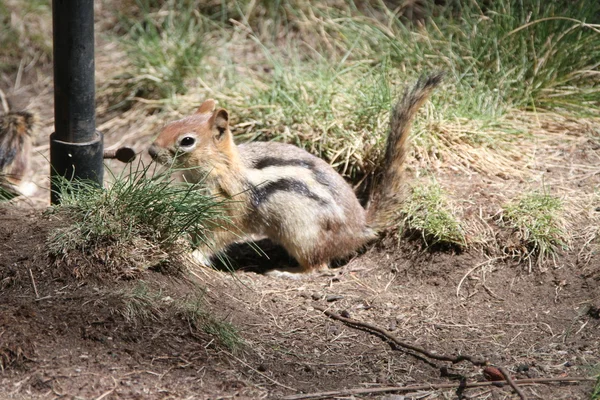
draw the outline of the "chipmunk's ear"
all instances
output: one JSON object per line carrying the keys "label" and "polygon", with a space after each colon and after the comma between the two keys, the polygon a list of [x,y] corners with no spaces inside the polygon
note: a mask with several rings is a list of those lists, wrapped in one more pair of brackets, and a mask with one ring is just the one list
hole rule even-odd
{"label": "chipmunk's ear", "polygon": [[217,140],[221,140],[227,136],[229,126],[228,122],[229,118],[228,113],[225,109],[219,109],[214,112],[210,120],[211,127],[215,133],[214,136]]}
{"label": "chipmunk's ear", "polygon": [[208,114],[213,112],[215,108],[215,101],[212,99],[206,99],[201,105],[196,112],[196,114]]}

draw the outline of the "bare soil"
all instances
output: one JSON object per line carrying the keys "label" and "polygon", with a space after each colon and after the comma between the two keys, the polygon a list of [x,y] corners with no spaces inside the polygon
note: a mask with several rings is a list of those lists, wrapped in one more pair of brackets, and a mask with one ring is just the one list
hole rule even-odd
{"label": "bare soil", "polygon": [[[5,208],[0,210],[0,357],[2,368],[0,382],[5,398],[125,398],[154,399],[177,398],[278,398],[296,393],[428,383],[451,383],[484,381],[481,368],[466,362],[455,364],[437,361],[393,347],[378,337],[327,318],[315,305],[388,330],[398,338],[442,355],[464,354],[487,358],[491,364],[507,367],[517,378],[590,376],[600,361],[599,260],[595,256],[583,267],[573,252],[560,256],[561,267],[530,273],[520,264],[482,256],[480,252],[454,253],[422,250],[416,241],[387,241],[328,273],[289,280],[243,271],[233,273],[195,268],[195,275],[176,278],[148,271],[139,281],[94,282],[78,281],[66,272],[51,268],[45,242],[48,231],[61,222],[36,210]],[[194,295],[203,292],[203,308],[218,319],[234,324],[245,344],[239,349],[227,349],[218,338],[194,327],[168,304]],[[531,398],[589,399],[593,381],[584,383],[523,386]],[[124,310],[129,306],[123,293],[132,293],[142,284],[157,297],[148,315],[128,318]],[[465,388],[461,398],[517,398],[509,387]],[[457,398],[455,390],[421,390],[422,398]],[[237,261],[257,267],[247,256]],[[380,394],[356,396],[362,398],[382,398]]]}

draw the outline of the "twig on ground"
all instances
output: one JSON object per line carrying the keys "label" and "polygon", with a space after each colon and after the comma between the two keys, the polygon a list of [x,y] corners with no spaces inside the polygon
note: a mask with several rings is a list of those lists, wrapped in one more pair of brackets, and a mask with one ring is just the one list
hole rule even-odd
{"label": "twig on ground", "polygon": [[114,377],[111,376],[111,379],[112,377],[114,383],[114,387],[111,389],[107,391],[95,399],[96,400],[101,400],[110,395],[115,391],[118,385],[117,382]]}
{"label": "twig on ground", "polygon": [[37,289],[34,277],[31,269],[29,269],[29,272],[32,283],[33,288],[35,293],[36,299],[39,299],[40,297],[38,292]]}
{"label": "twig on ground", "polygon": [[[335,391],[319,392],[304,394],[298,394],[282,397],[282,400],[303,400],[328,398],[341,396],[399,392],[405,393],[414,391],[438,389],[451,389],[457,387],[460,383],[445,383],[443,384],[427,384],[408,386],[397,386],[374,388],[363,388],[347,389]],[[551,383],[570,383],[586,381],[595,381],[595,378],[581,377],[558,377],[554,378],[542,378],[513,380],[513,383],[521,385],[527,385]],[[494,381],[492,382],[482,382],[464,383],[462,387],[469,388],[492,386],[503,386],[510,383],[503,381]]]}
{"label": "twig on ground", "polygon": [[497,367],[503,375],[507,383],[512,387],[522,400],[526,400],[527,398],[526,396],[521,389],[517,384],[511,377],[509,371],[504,367]]}
{"label": "twig on ground", "polygon": [[229,352],[224,350],[221,351],[239,362],[254,372],[258,374],[271,382],[276,385],[289,390],[296,391],[298,390],[289,386],[287,386],[271,378],[263,373],[252,367],[242,360],[235,356]]}
{"label": "twig on ground", "polygon": [[485,289],[488,294],[499,301],[504,301],[506,300],[497,295],[484,283],[482,283],[482,287]]}
{"label": "twig on ground", "polygon": [[488,259],[488,260],[477,265],[468,271],[462,278],[459,283],[457,287],[456,294],[457,297],[461,297],[459,295],[461,287],[465,279],[473,272],[477,269],[481,267],[485,266],[497,260],[504,258],[505,257],[496,257],[494,258]]}
{"label": "twig on ground", "polygon": [[488,361],[484,359],[480,359],[466,355],[453,356],[439,355],[417,346],[401,341],[388,331],[384,329],[371,324],[344,317],[319,306],[314,306],[314,308],[322,312],[329,317],[340,321],[355,328],[376,333],[400,347],[422,354],[432,359],[443,361],[449,361],[453,363],[457,363],[463,361],[468,361],[477,366],[484,366],[488,365]]}

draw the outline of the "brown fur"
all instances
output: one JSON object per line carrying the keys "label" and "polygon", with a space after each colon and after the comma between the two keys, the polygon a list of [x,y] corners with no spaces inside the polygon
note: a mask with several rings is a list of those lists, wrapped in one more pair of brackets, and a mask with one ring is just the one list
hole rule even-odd
{"label": "brown fur", "polygon": [[228,202],[226,212],[232,221],[229,226],[215,227],[212,231],[211,244],[200,250],[205,257],[235,242],[265,236],[282,245],[300,264],[304,271],[325,267],[333,259],[347,256],[377,236],[377,232],[388,227],[401,199],[403,167],[410,124],[417,110],[440,80],[440,75],[420,79],[412,91],[407,91],[394,109],[384,162],[375,184],[370,204],[366,211],[359,203],[352,189],[336,171],[324,161],[295,146],[272,142],[254,142],[236,146],[229,128],[227,111],[215,108],[214,100],[206,100],[192,116],[167,124],[150,147],[149,152],[153,159],[163,164],[188,169],[184,175],[191,182],[202,181],[215,196],[235,201]]}
{"label": "brown fur", "polygon": [[6,190],[13,192],[16,186],[20,185],[23,178],[28,171],[29,167],[32,144],[32,132],[35,121],[33,115],[27,112],[10,112],[0,117],[0,186]]}

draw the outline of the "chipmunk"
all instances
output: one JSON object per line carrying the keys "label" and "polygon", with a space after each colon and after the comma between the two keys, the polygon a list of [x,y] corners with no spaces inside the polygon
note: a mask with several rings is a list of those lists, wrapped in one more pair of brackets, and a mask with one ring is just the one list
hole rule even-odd
{"label": "chipmunk", "polygon": [[9,112],[4,115],[0,116],[0,197],[11,198],[21,194],[28,195],[32,194],[34,190],[32,183],[23,181],[23,178],[29,169],[30,158],[32,149],[32,135],[35,118],[31,113],[23,111],[17,112]]}
{"label": "chipmunk", "polygon": [[196,183],[202,181],[214,196],[224,199],[233,199],[225,204],[230,223],[212,229],[212,243],[199,251],[206,256],[220,251],[232,243],[265,236],[284,247],[298,262],[303,272],[327,268],[330,261],[348,256],[372,240],[395,223],[402,197],[404,162],[406,157],[410,125],[417,111],[441,80],[441,73],[418,79],[412,89],[406,91],[393,110],[384,159],[370,191],[370,200],[364,209],[349,184],[325,161],[293,145],[275,142],[254,142],[236,145],[229,127],[229,113],[224,109],[215,109],[215,100],[205,100],[193,115],[167,124],[149,148],[149,154],[158,163],[187,169],[185,174],[188,181]]}

